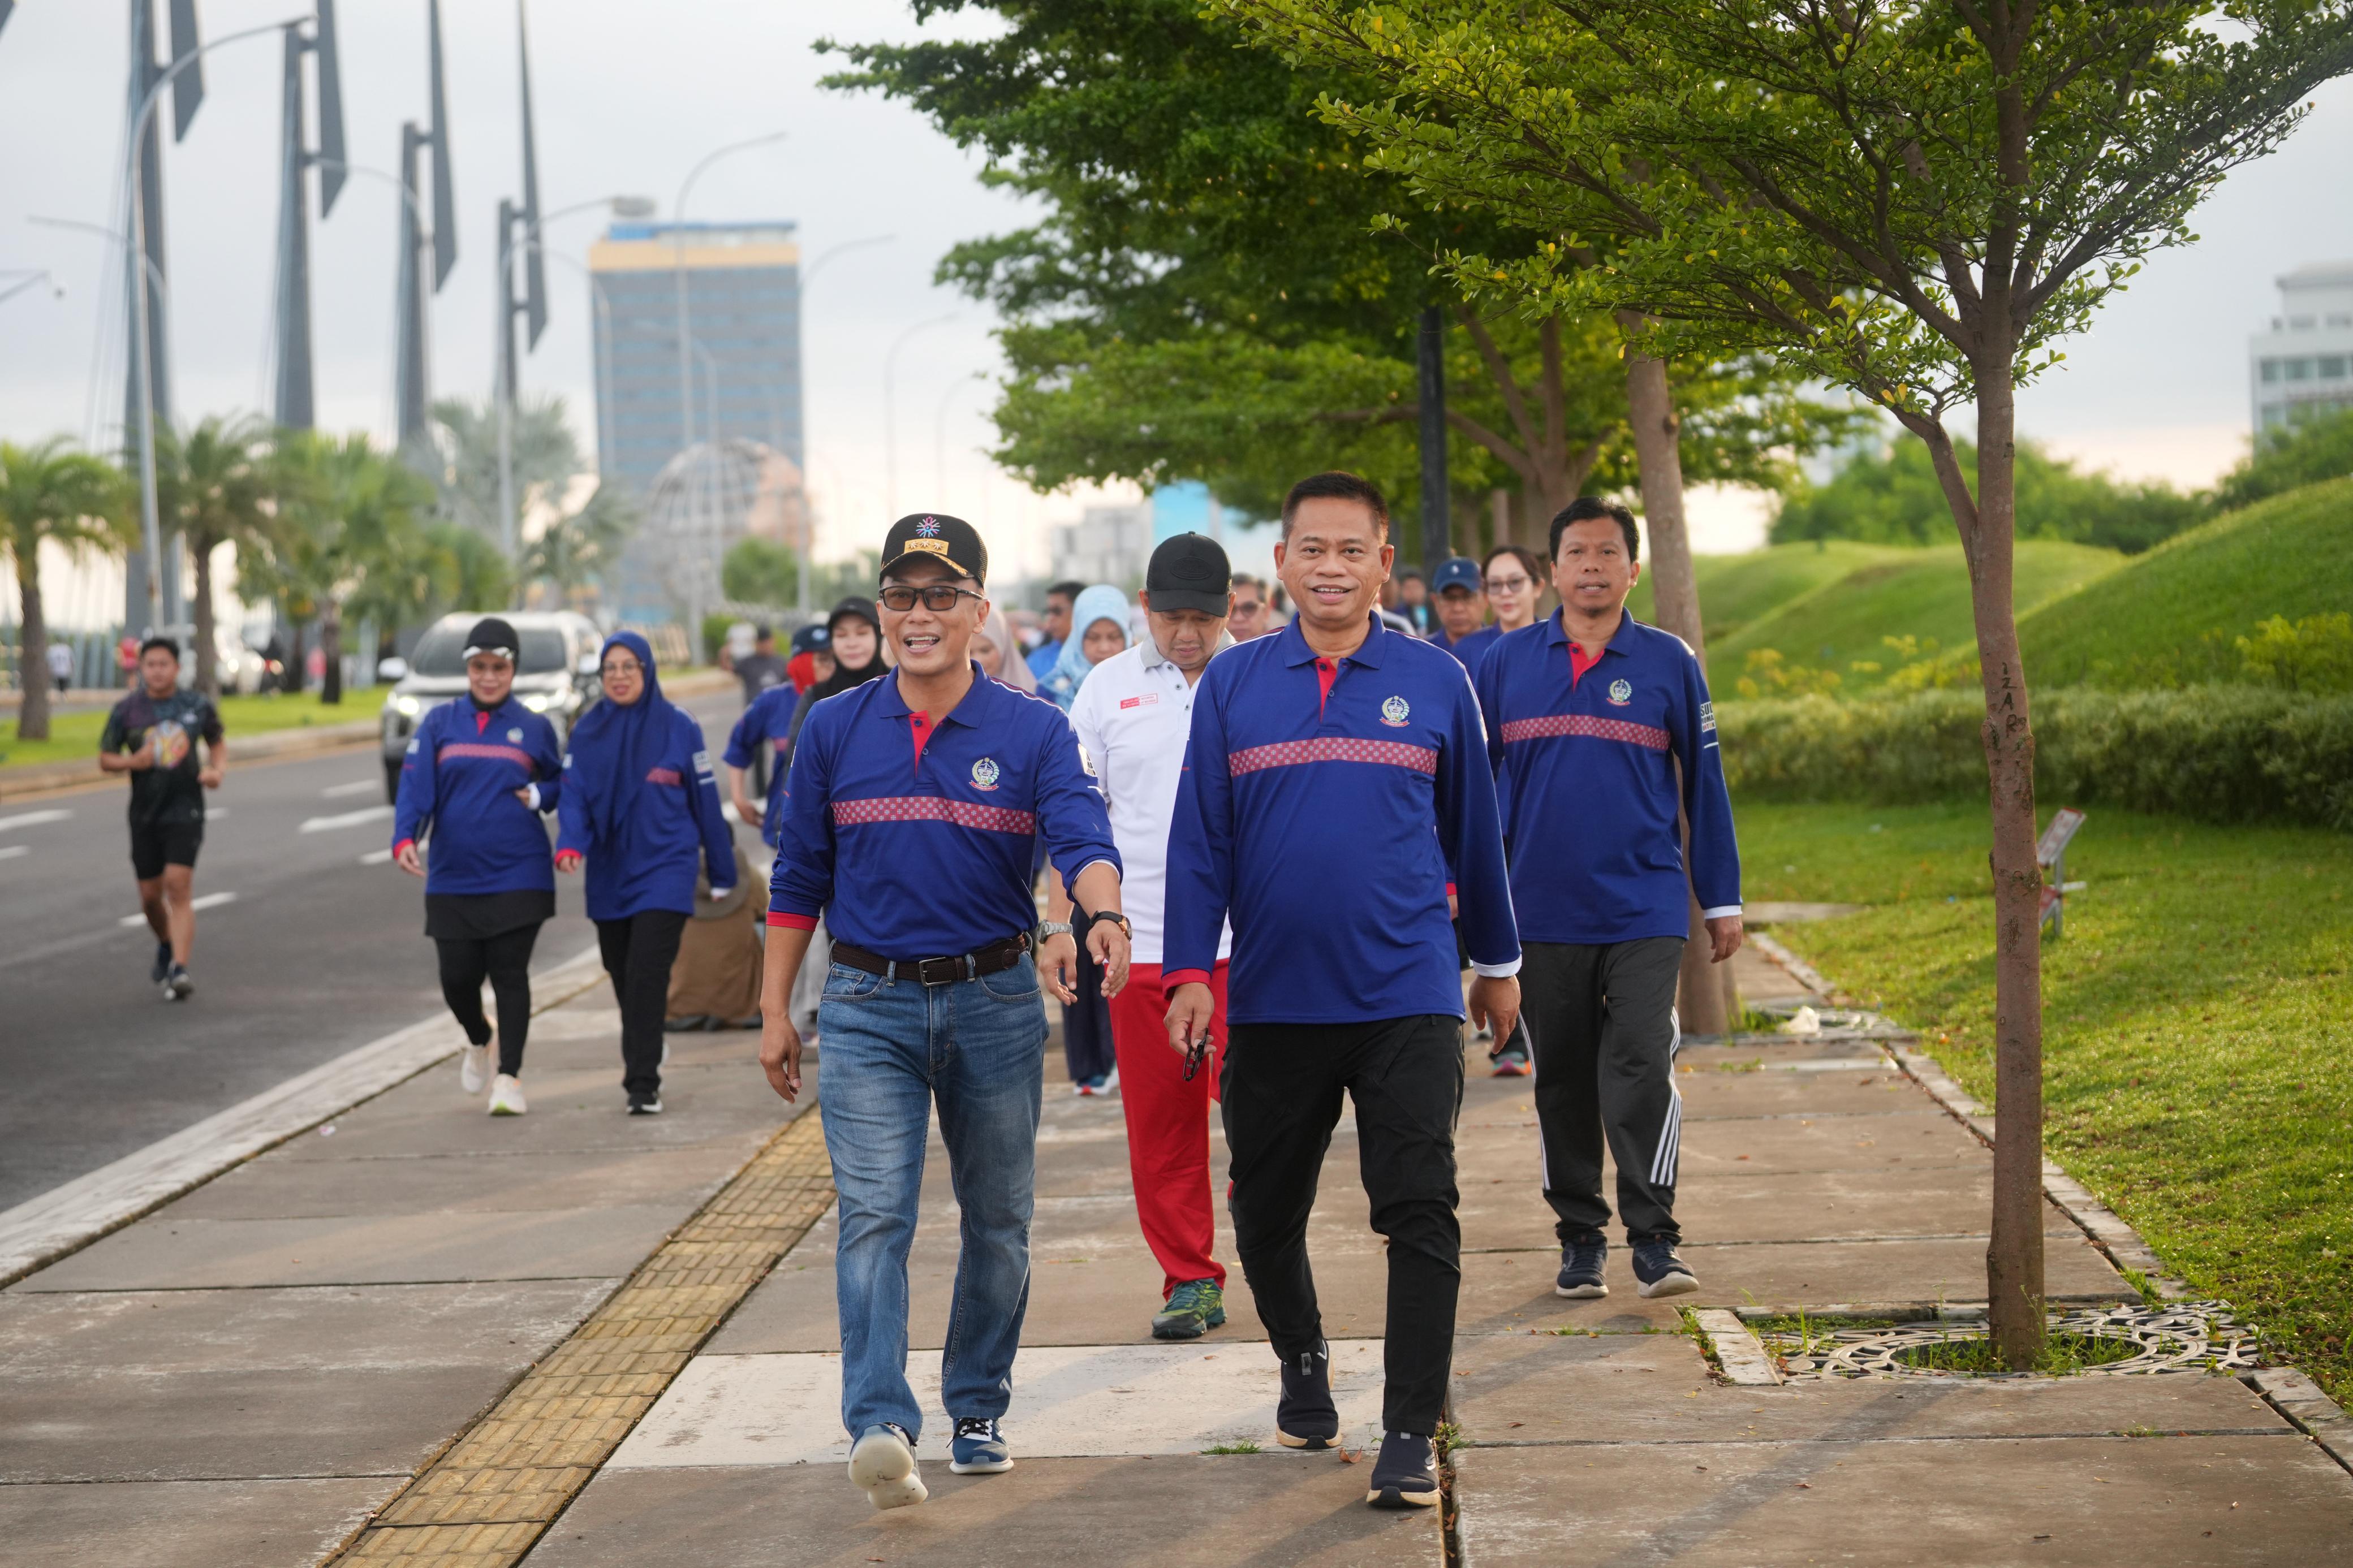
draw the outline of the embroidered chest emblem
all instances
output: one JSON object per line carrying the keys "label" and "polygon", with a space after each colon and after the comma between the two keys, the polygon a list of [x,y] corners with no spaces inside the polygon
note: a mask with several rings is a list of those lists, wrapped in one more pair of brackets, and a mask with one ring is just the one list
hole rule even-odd
{"label": "embroidered chest emblem", "polygon": [[999,768],[993,759],[983,757],[973,763],[970,773],[971,781],[976,789],[984,791],[992,791],[997,788],[1000,773]]}
{"label": "embroidered chest emblem", "polygon": [[506,732],[506,738],[510,742],[520,743],[523,738],[523,731],[518,727],[509,729]]}
{"label": "embroidered chest emblem", "polygon": [[1607,692],[1607,700],[1613,705],[1624,707],[1630,703],[1632,694],[1632,689],[1630,682],[1622,678],[1612,682]]}
{"label": "embroidered chest emblem", "polygon": [[916,526],[916,533],[925,537],[935,537],[941,533],[941,526],[934,517],[925,515]]}
{"label": "embroidered chest emblem", "polygon": [[1410,710],[1409,706],[1402,696],[1393,695],[1383,701],[1380,711],[1382,722],[1389,727],[1403,727],[1408,721]]}

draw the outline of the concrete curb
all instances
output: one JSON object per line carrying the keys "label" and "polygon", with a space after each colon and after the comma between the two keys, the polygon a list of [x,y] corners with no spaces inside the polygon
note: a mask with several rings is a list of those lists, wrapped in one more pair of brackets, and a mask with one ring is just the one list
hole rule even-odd
{"label": "concrete curb", "polygon": [[1840,1005],[1848,1005],[1846,997],[1823,976],[1768,933],[1759,931],[1748,931],[1746,938],[1807,988]]}
{"label": "concrete curb", "polygon": [[1738,1313],[1727,1309],[1701,1309],[1693,1313],[1694,1321],[1712,1343],[1727,1382],[1736,1386],[1778,1386],[1783,1381],[1759,1340]]}
{"label": "concrete curb", "polygon": [[2241,1381],[2262,1396],[2286,1419],[2308,1436],[2344,1468],[2353,1473],[2353,1418],[2305,1374],[2292,1368],[2264,1369],[2242,1374]]}
{"label": "concrete curb", "polygon": [[[350,1051],[149,1146],[0,1214],[0,1288],[5,1288],[127,1225],[245,1162],[335,1117],[455,1056],[463,1041],[450,1018],[438,1015]],[[534,976],[535,1014],[548,1011],[596,986],[603,977],[598,952],[594,948]]]}

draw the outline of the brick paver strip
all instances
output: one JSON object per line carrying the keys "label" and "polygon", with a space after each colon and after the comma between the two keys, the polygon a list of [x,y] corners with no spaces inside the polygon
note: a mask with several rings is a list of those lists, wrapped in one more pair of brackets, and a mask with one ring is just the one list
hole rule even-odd
{"label": "brick paver strip", "polygon": [[577,1330],[539,1363],[330,1562],[337,1565],[395,1562],[423,1568],[507,1568],[520,1560],[652,1405],[727,1314],[828,1209],[835,1196],[818,1110],[812,1108],[779,1131],[747,1165],[666,1242]]}

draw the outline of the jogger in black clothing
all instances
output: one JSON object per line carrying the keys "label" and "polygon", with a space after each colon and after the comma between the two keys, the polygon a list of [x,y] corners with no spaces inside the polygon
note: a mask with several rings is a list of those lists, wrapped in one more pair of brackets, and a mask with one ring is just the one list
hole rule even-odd
{"label": "jogger in black clothing", "polygon": [[1452,1137],[1464,1088],[1461,1018],[1434,1015],[1329,1026],[1231,1025],[1220,1085],[1220,1103],[1229,1154],[1229,1199],[1236,1248],[1274,1352],[1291,1367],[1304,1353],[1322,1355],[1325,1342],[1305,1241],[1320,1172],[1345,1094],[1355,1105],[1361,1175],[1370,1204],[1370,1226],[1388,1242],[1383,1427],[1388,1432],[1430,1433],[1442,1417],[1454,1331],[1461,1237]]}
{"label": "jogger in black clothing", "polygon": [[621,1013],[621,1047],[624,1062],[624,1089],[633,1106],[642,1103],[659,1104],[666,1005],[671,972],[689,916],[668,909],[647,909],[623,918],[596,921],[602,964],[612,980]]}
{"label": "jogger in black clothing", "polygon": [[536,921],[483,938],[437,939],[439,977],[446,1003],[474,1047],[488,1044],[493,1034],[482,1005],[481,989],[486,978],[495,996],[497,1019],[498,1076],[520,1079],[533,1005],[527,967],[542,925]]}

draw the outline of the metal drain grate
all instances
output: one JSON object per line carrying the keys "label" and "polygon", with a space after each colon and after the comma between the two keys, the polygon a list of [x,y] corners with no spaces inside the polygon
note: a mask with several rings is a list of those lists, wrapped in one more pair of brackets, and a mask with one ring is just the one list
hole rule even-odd
{"label": "metal drain grate", "polygon": [[[2084,1367],[2071,1375],[2117,1375],[2185,1372],[2237,1373],[2261,1365],[2258,1343],[2253,1332],[2232,1321],[2227,1303],[2200,1300],[2153,1308],[2139,1306],[2077,1309],[2050,1315],[2050,1331],[2130,1342],[2138,1348],[2129,1356]],[[2037,1373],[1967,1373],[1911,1365],[1903,1357],[1926,1345],[1987,1337],[1983,1322],[1917,1321],[1888,1326],[1838,1327],[1831,1320],[1799,1332],[1784,1329],[1767,1331],[1763,1340],[1789,1379],[1818,1379],[1882,1375],[1945,1378],[2021,1377]]]}

